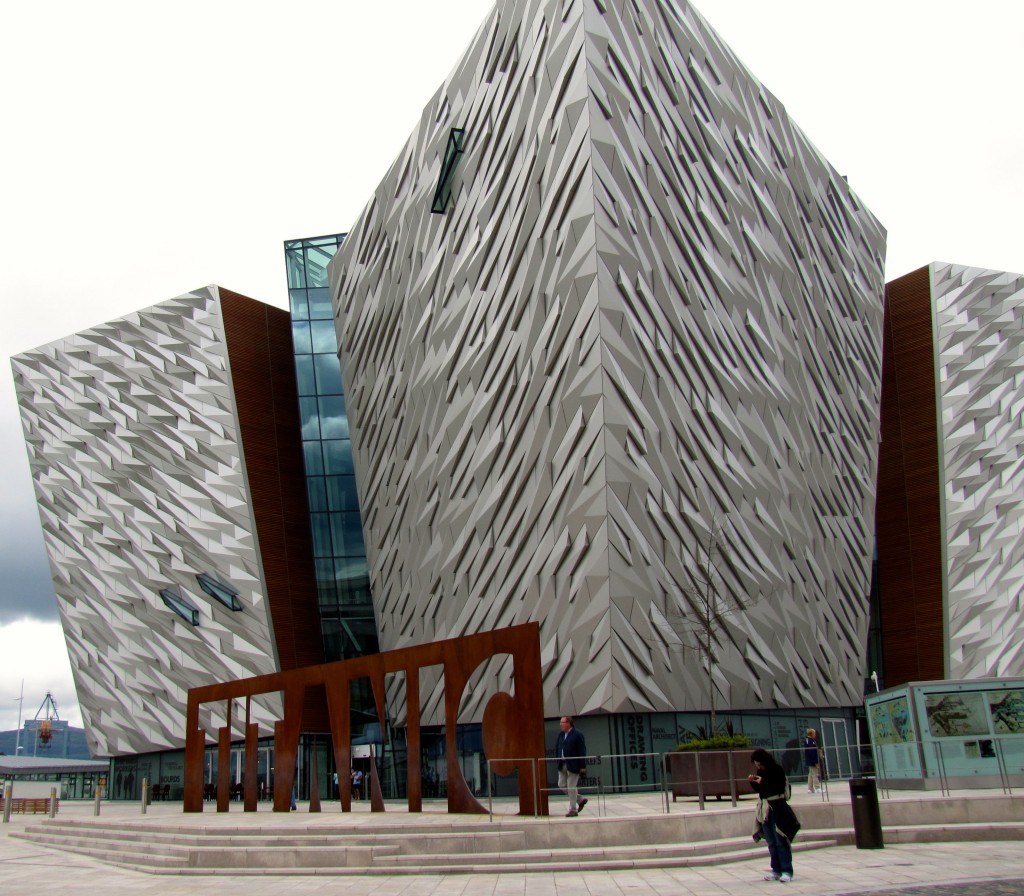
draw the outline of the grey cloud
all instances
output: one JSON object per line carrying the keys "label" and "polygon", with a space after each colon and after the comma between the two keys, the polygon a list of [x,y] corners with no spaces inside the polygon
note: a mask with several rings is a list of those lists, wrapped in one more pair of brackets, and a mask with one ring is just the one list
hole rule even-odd
{"label": "grey cloud", "polygon": [[5,477],[0,492],[0,625],[27,618],[54,622],[58,617],[57,604],[45,550],[21,426],[11,386],[5,383],[0,393],[0,455],[4,460]]}
{"label": "grey cloud", "polygon": [[51,621],[58,619],[56,599],[43,545],[40,528],[34,507],[29,507],[28,511],[15,514],[5,513],[0,526],[0,626],[23,618]]}

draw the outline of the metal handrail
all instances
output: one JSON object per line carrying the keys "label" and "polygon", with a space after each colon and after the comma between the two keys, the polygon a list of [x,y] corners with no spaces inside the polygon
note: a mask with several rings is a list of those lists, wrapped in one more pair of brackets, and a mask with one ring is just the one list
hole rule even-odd
{"label": "metal handrail", "polygon": [[[606,795],[602,776],[595,775],[596,784],[578,786],[577,790],[593,794],[597,802],[598,817],[606,815]],[[616,757],[599,754],[592,754],[580,757],[572,757],[583,762],[585,767],[592,767],[602,764],[602,759],[621,758],[627,757],[634,754],[620,754]],[[565,761],[558,757],[545,757],[541,760],[545,765],[545,783],[547,779],[547,768],[549,763],[559,763]],[[544,787],[543,792],[550,794],[561,789],[557,787]]]}
{"label": "metal handrail", "polygon": [[1009,772],[1006,765],[1002,747],[1003,738],[994,738],[997,765],[1000,773],[1000,780],[1004,794],[1008,795],[1012,795],[1012,787]]}
{"label": "metal handrail", "polygon": [[[1020,743],[1020,737],[975,736],[900,742],[906,749],[904,770],[899,755],[886,750],[887,744],[850,743],[836,748],[822,748],[823,755],[840,754],[829,762],[826,773],[822,775],[822,800],[829,800],[829,783],[863,774],[871,761],[881,797],[889,799],[892,781],[904,777],[931,778],[945,797],[950,794],[955,778],[966,777],[957,773],[958,765],[951,750],[973,741],[991,741],[994,752],[982,756],[987,763],[989,786],[995,786],[992,777],[998,768],[999,783],[1004,793],[1013,794],[1013,781],[1024,777],[1024,765],[1018,766],[1019,754],[1007,745]],[[580,758],[591,773],[580,781],[579,792],[594,798],[594,808],[599,816],[608,815],[608,799],[617,794],[649,794],[660,798],[661,812],[672,813],[670,793],[673,788],[673,758],[689,755],[672,750],[663,752],[592,754]],[[535,787],[535,814],[539,814],[541,795],[556,793],[560,788],[549,786],[549,764],[561,761],[557,756],[487,760],[488,811],[493,819],[496,792],[493,762],[517,762],[530,769]],[[710,781],[707,763],[709,753],[732,754],[733,750],[693,752],[686,795],[695,795],[702,811],[712,792],[727,793],[723,788],[710,789],[716,781]],[[614,764],[641,759],[649,764],[652,780],[640,783],[628,783],[618,777],[621,767]],[[723,772],[733,807],[737,805],[738,797],[746,794],[737,770],[735,757],[730,754],[728,772]],[[592,769],[606,765],[611,774],[597,774]],[[842,751],[849,751],[849,769],[842,761]]]}

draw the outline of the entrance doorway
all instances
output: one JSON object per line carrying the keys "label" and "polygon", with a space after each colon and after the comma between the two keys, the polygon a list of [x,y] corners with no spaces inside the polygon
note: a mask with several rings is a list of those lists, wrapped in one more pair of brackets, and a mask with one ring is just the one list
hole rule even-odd
{"label": "entrance doorway", "polygon": [[822,729],[819,746],[824,760],[824,774],[831,779],[847,779],[860,772],[859,753],[859,746],[851,736],[849,720],[833,718],[821,718]]}

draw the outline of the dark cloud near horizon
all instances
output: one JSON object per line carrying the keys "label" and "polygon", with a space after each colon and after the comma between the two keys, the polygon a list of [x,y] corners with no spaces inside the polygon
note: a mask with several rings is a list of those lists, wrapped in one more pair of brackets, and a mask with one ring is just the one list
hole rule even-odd
{"label": "dark cloud near horizon", "polygon": [[58,621],[57,603],[45,548],[19,412],[15,398],[13,377],[0,382],[0,458],[4,460],[5,475],[0,494],[0,626],[22,619]]}
{"label": "dark cloud near horizon", "polygon": [[5,443],[4,455],[8,460],[9,473],[0,503],[0,626],[25,618],[43,621],[56,621],[58,617],[57,605],[31,480],[20,432],[11,427],[0,434],[0,442]]}
{"label": "dark cloud near horizon", "polygon": [[43,621],[56,621],[58,617],[57,603],[38,523],[32,518],[19,520],[8,518],[0,529],[0,611],[0,626],[25,618]]}

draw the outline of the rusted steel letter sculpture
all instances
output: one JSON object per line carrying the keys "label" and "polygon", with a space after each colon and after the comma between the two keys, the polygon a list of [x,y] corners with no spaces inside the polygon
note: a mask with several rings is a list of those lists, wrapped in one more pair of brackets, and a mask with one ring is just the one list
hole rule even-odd
{"label": "rusted steel letter sculpture", "polygon": [[[458,708],[468,679],[481,663],[498,654],[512,655],[514,694],[496,693],[485,707],[482,724],[485,753],[497,774],[519,773],[519,813],[547,815],[547,797],[535,776],[543,777],[544,743],[539,624],[527,624],[338,662],[189,689],[186,725],[184,811],[203,812],[203,771],[206,731],[199,727],[199,709],[202,704],[227,701],[226,725],[216,733],[223,769],[230,749],[233,700],[245,700],[245,811],[256,810],[256,725],[250,724],[250,698],[271,692],[284,692],[283,719],[275,723],[275,774],[273,784],[274,812],[289,812],[306,688],[321,685],[325,687],[337,769],[351,768],[350,681],[369,677],[382,731],[386,731],[384,704],[385,675],[402,671],[406,674],[408,772],[407,787],[409,812],[422,811],[419,669],[429,666],[442,666],[445,686],[445,723],[448,781],[448,812],[479,813],[487,812],[471,792],[458,761],[456,731]],[[339,774],[341,810],[351,811],[351,784],[348,773]],[[371,807],[376,812],[385,810],[377,773],[370,777]],[[218,790],[218,812],[228,810],[226,776]]]}

